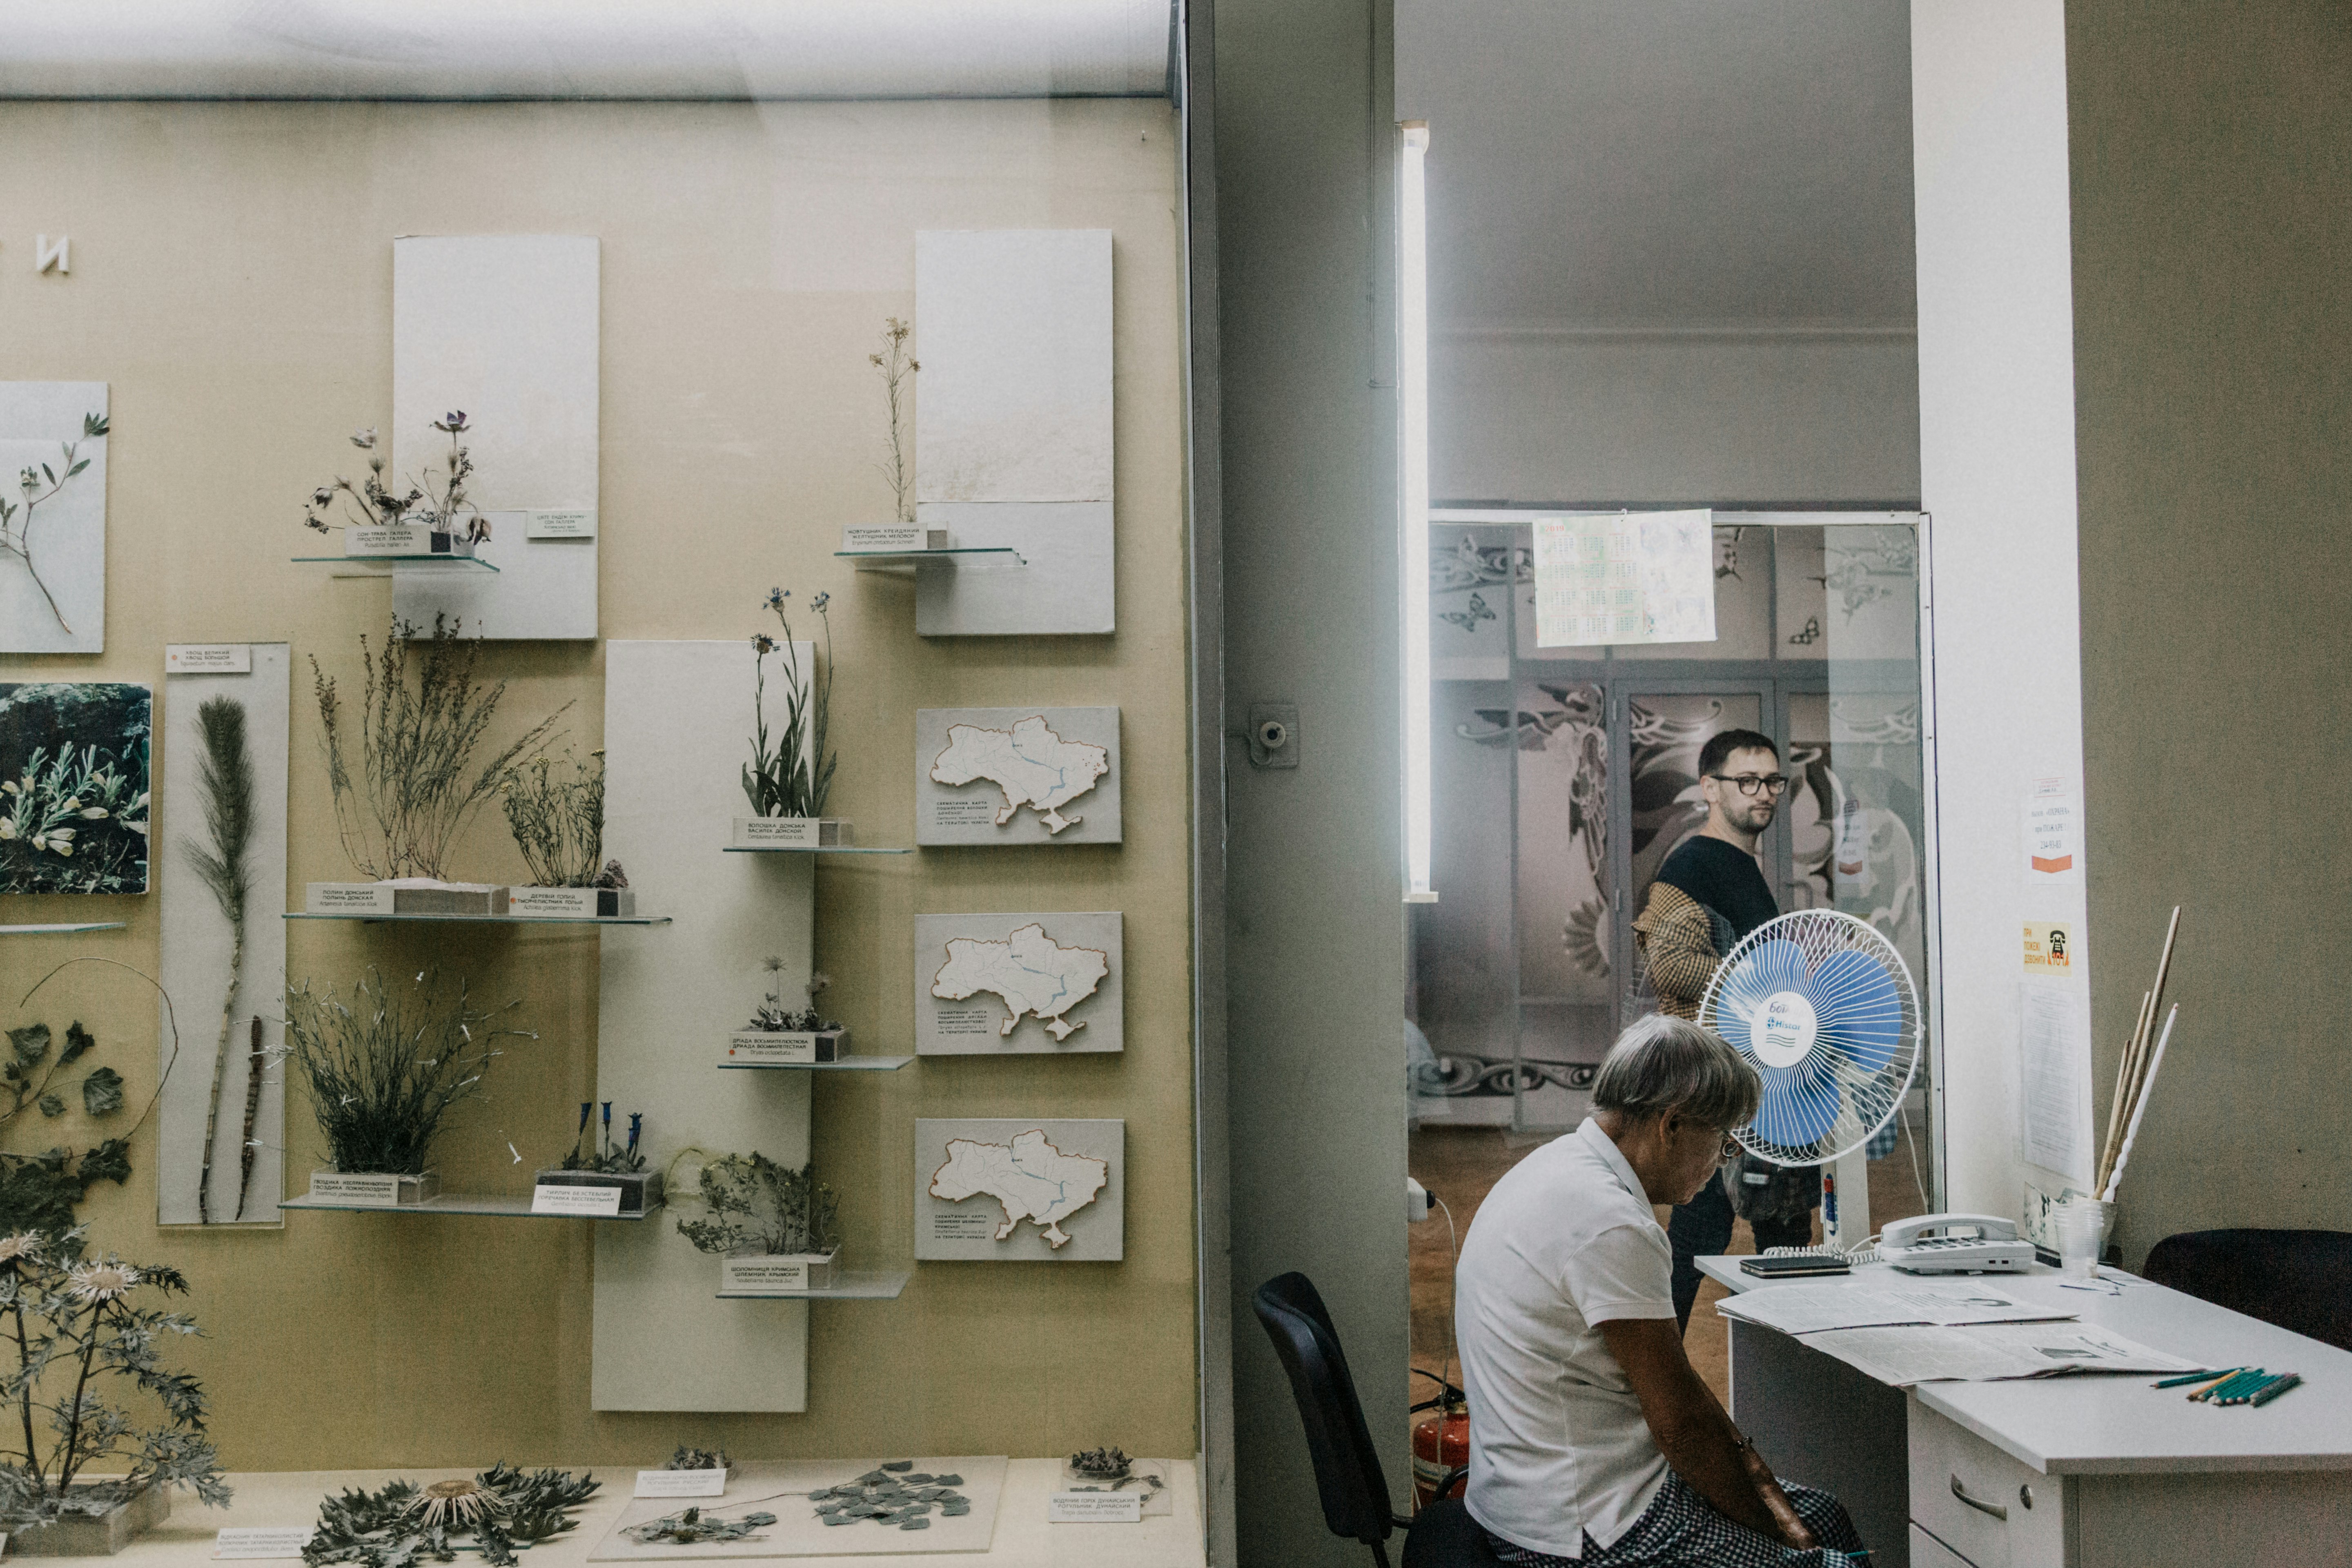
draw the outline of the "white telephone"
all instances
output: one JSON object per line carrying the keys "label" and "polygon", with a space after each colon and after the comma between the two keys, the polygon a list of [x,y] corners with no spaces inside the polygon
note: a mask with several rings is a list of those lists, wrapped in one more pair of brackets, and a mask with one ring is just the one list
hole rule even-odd
{"label": "white telephone", "polygon": [[2036,1260],[2034,1246],[2019,1238],[2015,1222],[1996,1216],[1969,1214],[1935,1214],[1887,1224],[1877,1247],[1878,1257],[1899,1269],[1916,1274],[2021,1272]]}

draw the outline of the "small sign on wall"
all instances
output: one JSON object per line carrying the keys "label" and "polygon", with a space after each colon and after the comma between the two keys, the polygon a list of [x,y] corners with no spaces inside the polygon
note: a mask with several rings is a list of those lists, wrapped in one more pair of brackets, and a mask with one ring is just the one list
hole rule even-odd
{"label": "small sign on wall", "polygon": [[2080,791],[2070,778],[2038,779],[2024,804],[2025,879],[2033,884],[2078,883],[2082,880],[2082,804]]}
{"label": "small sign on wall", "polygon": [[252,668],[252,649],[249,644],[229,645],[166,645],[166,674],[250,674]]}
{"label": "small sign on wall", "polygon": [[2073,924],[2069,922],[2026,921],[2023,926],[2023,968],[2026,974],[2053,978],[2072,978],[2080,972],[2074,967],[2076,956]]}
{"label": "small sign on wall", "polygon": [[593,510],[536,510],[526,511],[526,537],[530,539],[594,539],[597,535],[597,512]]}

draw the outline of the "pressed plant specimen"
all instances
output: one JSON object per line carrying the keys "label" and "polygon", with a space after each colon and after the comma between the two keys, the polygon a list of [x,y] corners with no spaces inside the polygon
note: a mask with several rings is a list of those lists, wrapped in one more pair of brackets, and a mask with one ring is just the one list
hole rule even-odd
{"label": "pressed plant specimen", "polygon": [[429,638],[415,624],[393,620],[379,655],[361,637],[364,679],[355,746],[344,732],[342,704],[336,683],[311,659],[325,758],[342,844],[354,867],[372,879],[441,879],[454,841],[515,770],[516,762],[542,746],[564,709],[541,721],[477,768],[473,762],[507,689],[505,680],[486,687],[474,678],[482,639],[465,637],[437,615]]}
{"label": "pressed plant specimen", "polygon": [[[821,817],[837,758],[827,751],[830,696],[833,678],[827,593],[819,593],[808,603],[824,627],[824,654],[813,671],[803,671],[789,620],[791,592],[777,586],[764,602],[779,621],[781,639],[761,633],[751,638],[756,661],[754,759],[742,769],[741,784],[756,816]],[[785,692],[785,723],[772,746],[764,704],[765,659],[781,649],[780,671]]]}
{"label": "pressed plant specimen", "polygon": [[755,1533],[758,1529],[775,1523],[777,1516],[768,1511],[752,1511],[730,1519],[707,1512],[698,1506],[624,1529],[622,1534],[641,1544],[685,1545],[709,1542],[762,1539]]}
{"label": "pressed plant specimen", "polygon": [[347,1489],[322,1500],[318,1525],[301,1557],[313,1566],[348,1563],[365,1568],[413,1568],[423,1562],[453,1562],[460,1550],[471,1550],[493,1566],[517,1564],[516,1552],[575,1529],[578,1521],[571,1516],[601,1485],[593,1476],[547,1469],[526,1472],[502,1462],[471,1478],[455,1478],[423,1485],[398,1479],[377,1490]]}
{"label": "pressed plant specimen", "polygon": [[[197,1194],[199,1223],[210,1223],[210,1191],[222,1095],[226,1080],[247,931],[246,913],[251,881],[250,855],[256,821],[254,766],[247,741],[247,710],[231,697],[207,699],[198,709],[198,725],[205,751],[199,779],[206,831],[203,840],[183,840],[182,854],[201,884],[211,893],[232,931],[228,974],[213,1066]],[[241,1181],[236,1212],[242,1213],[246,1184]],[[242,1163],[249,1179],[250,1159]]]}
{"label": "pressed plant specimen", "polygon": [[[0,1522],[17,1529],[51,1522],[68,1513],[103,1515],[154,1486],[186,1485],[211,1506],[226,1506],[231,1496],[205,1426],[206,1397],[194,1375],[164,1370],[161,1352],[169,1340],[199,1332],[193,1317],[145,1303],[188,1292],[188,1281],[175,1269],[83,1257],[84,1226],[54,1237],[26,1230],[0,1238],[0,1344],[12,1338],[18,1359],[0,1386],[19,1430],[0,1420]],[[131,1410],[107,1401],[102,1379],[124,1379],[143,1407],[160,1409],[163,1425],[140,1429]],[[80,1480],[95,1466],[104,1479]]]}
{"label": "pressed plant specimen", "polygon": [[805,985],[809,1005],[797,1012],[782,1005],[781,974],[785,962],[779,956],[772,956],[761,963],[764,970],[775,978],[744,1028],[755,1032],[814,1032],[840,1028],[838,1022],[823,1018],[815,1005],[815,998],[832,984],[828,976],[820,972],[813,973]]}
{"label": "pressed plant specimen", "polygon": [[663,1468],[673,1470],[732,1469],[732,1461],[725,1449],[709,1449],[680,1444]]}
{"label": "pressed plant specimen", "polygon": [[[59,626],[70,635],[72,631],[46,582],[41,577],[33,547],[33,530],[38,507],[57,498],[88,467],[92,459],[79,455],[80,441],[61,443],[59,462],[54,466],[45,463],[21,469],[18,481],[19,500],[12,503],[0,494],[0,558],[13,556],[21,561]],[[81,442],[101,439],[109,434],[109,416],[102,414],[84,415]]]}
{"label": "pressed plant specimen", "polygon": [[907,342],[913,331],[910,324],[894,316],[886,320],[882,350],[869,355],[869,363],[880,373],[885,384],[887,405],[887,429],[884,458],[878,466],[893,489],[898,522],[911,526],[917,520],[912,494],[913,478],[905,431],[908,400],[913,390],[912,380],[921,367],[907,350]]}
{"label": "pressed plant specimen", "polygon": [[496,1026],[496,1019],[520,1005],[511,1002],[493,1015],[472,1006],[463,979],[445,987],[434,971],[419,974],[413,983],[388,985],[372,968],[346,1002],[309,987],[289,988],[286,1000],[286,1056],[310,1089],[313,1110],[338,1172],[418,1175],[425,1173],[430,1147],[451,1110],[478,1093],[488,1067],[503,1053],[502,1038],[536,1039],[536,1034]]}
{"label": "pressed plant specimen", "polygon": [[813,1163],[795,1172],[755,1152],[748,1155],[729,1154],[703,1165],[699,1177],[700,1194],[711,1212],[709,1219],[679,1222],[678,1231],[706,1254],[785,1256],[823,1253],[834,1245],[837,1201],[831,1188],[814,1178]]}
{"label": "pressed plant specimen", "polygon": [[559,1169],[615,1174],[643,1173],[647,1162],[638,1150],[644,1117],[642,1112],[632,1112],[628,1119],[625,1145],[615,1145],[612,1134],[612,1101],[603,1102],[602,1147],[586,1137],[594,1103],[583,1101],[575,1143],[563,1160]]}
{"label": "pressed plant specimen", "polygon": [[591,752],[588,763],[582,763],[566,750],[567,772],[559,772],[545,752],[509,771],[500,786],[502,805],[518,846],[538,886],[556,888],[586,888],[600,885],[605,784],[603,751]]}
{"label": "pressed plant specimen", "polygon": [[[42,976],[24,996],[22,1006],[64,971],[89,963],[124,971],[157,991],[169,1037],[169,1047],[154,1093],[131,1125],[79,1152],[59,1143],[37,1153],[0,1149],[0,1235],[32,1232],[65,1239],[78,1224],[76,1211],[89,1188],[102,1179],[122,1184],[131,1173],[128,1151],[175,1067],[181,1043],[170,995],[146,973],[111,959],[82,958],[66,961]],[[58,1079],[98,1047],[98,1039],[77,1020],[66,1026],[61,1040],[47,1023],[35,1022],[6,1030],[5,1060],[0,1060],[0,1140],[13,1137],[27,1110],[37,1110],[44,1127],[68,1114],[71,1106]],[[89,1068],[75,1087],[82,1115],[94,1122],[112,1117],[124,1109],[123,1079],[111,1067]],[[79,1243],[59,1243],[78,1252]]]}
{"label": "pressed plant specimen", "polygon": [[350,437],[352,446],[368,454],[368,475],[356,484],[341,476],[315,489],[305,510],[304,525],[322,533],[330,531],[329,518],[340,512],[346,521],[362,526],[423,526],[433,533],[465,536],[477,543],[490,538],[490,524],[467,496],[465,489],[474,468],[462,437],[470,429],[465,411],[451,411],[431,425],[449,437],[450,453],[446,468],[437,476],[429,468],[421,481],[412,479],[404,492],[384,483],[387,462],[373,427],[358,430]]}

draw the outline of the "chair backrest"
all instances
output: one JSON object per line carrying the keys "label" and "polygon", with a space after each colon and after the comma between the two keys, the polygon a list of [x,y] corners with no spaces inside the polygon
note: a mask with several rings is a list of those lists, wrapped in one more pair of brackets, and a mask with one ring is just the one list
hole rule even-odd
{"label": "chair backrest", "polygon": [[2314,1230],[2225,1229],[2178,1234],[2161,1240],[2148,1254],[2140,1272],[2151,1281],[2341,1348],[2352,1350],[2352,1233]]}
{"label": "chair backrest", "polygon": [[1314,1286],[1303,1273],[1290,1272],[1265,1282],[1255,1293],[1255,1307],[1287,1373],[1305,1428],[1327,1524],[1334,1533],[1376,1546],[1390,1536],[1395,1521],[1385,1479],[1328,1312]]}

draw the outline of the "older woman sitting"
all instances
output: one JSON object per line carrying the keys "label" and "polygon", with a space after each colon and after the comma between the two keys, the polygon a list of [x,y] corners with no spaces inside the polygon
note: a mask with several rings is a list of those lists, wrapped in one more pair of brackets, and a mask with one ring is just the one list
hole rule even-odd
{"label": "older woman sitting", "polygon": [[1753,1117],[1760,1090],[1753,1070],[1725,1040],[1693,1023],[1663,1015],[1638,1019],[1612,1047],[1593,1084],[1593,1114],[1574,1131],[1537,1150],[1504,1177],[1481,1205],[1461,1252],[1456,1286],[1456,1323],[1472,1441],[1466,1506],[1505,1563],[1542,1568],[1572,1563],[1582,1568],[1826,1568],[1856,1561],[1863,1549],[1842,1506],[1826,1492],[1778,1482],[1688,1363],[1675,1322],[1670,1245],[1651,1207],[1688,1201],[1734,1149],[1727,1131]]}

